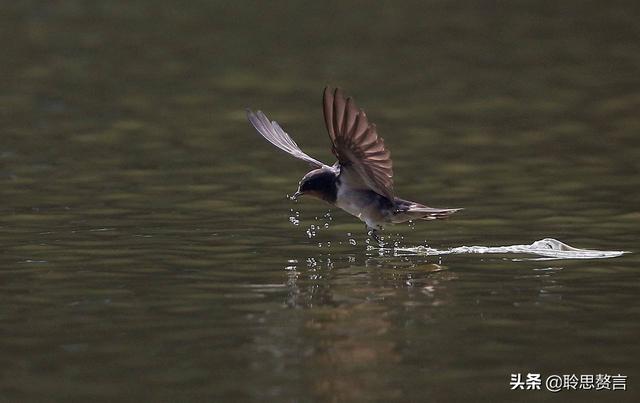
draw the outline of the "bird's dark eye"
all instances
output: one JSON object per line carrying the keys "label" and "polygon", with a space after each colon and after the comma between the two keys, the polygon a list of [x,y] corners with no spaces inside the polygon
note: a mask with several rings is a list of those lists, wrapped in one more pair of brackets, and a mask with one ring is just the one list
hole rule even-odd
{"label": "bird's dark eye", "polygon": [[300,190],[303,191],[309,190],[312,188],[310,180],[306,180],[302,182],[300,186]]}

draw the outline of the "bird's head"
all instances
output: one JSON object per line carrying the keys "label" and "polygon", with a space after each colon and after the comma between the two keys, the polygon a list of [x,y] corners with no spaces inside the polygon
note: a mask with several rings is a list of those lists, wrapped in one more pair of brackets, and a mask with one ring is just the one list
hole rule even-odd
{"label": "bird's head", "polygon": [[331,203],[335,202],[337,195],[336,180],[336,176],[335,172],[327,168],[321,168],[308,172],[301,180],[297,191],[294,195],[293,200],[302,195],[309,195],[326,201]]}

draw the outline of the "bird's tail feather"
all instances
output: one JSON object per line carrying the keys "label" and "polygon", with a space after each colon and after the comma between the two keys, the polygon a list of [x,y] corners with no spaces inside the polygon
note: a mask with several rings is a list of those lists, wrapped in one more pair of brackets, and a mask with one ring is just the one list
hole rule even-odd
{"label": "bird's tail feather", "polygon": [[417,218],[425,220],[442,219],[447,218],[458,211],[463,210],[460,208],[442,209],[426,207],[422,207],[420,208],[415,208],[409,209],[406,213],[411,215],[415,215]]}
{"label": "bird's tail feather", "polygon": [[426,220],[443,219],[447,218],[458,211],[463,210],[460,208],[434,208],[406,200],[395,198],[397,209],[394,215],[394,223],[403,222],[409,220],[415,220],[419,219]]}

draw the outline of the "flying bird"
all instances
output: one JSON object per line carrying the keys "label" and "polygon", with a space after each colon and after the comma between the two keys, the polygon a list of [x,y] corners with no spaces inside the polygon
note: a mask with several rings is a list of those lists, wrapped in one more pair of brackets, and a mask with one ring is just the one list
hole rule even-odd
{"label": "flying bird", "polygon": [[365,223],[369,235],[381,242],[376,230],[381,230],[385,224],[394,224],[414,220],[424,220],[443,219],[460,210],[459,208],[433,208],[416,202],[394,197],[392,162],[389,151],[385,148],[383,139],[377,133],[376,125],[369,122],[365,112],[357,107],[355,101],[350,97],[346,97],[341,89],[326,87],[323,96],[323,108],[326,127],[337,162],[330,166],[311,157],[301,150],[298,146],[276,121],[270,121],[263,112],[247,110],[248,120],[263,137],[275,146],[295,157],[309,163],[313,169],[303,177],[293,198],[303,195],[313,196],[339,208],[356,217]]}

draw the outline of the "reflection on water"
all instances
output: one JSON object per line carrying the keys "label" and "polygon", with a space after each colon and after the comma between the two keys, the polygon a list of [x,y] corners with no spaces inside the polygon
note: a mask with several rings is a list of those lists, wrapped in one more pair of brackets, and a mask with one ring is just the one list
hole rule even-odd
{"label": "reflection on water", "polygon": [[[626,398],[637,398],[639,310],[640,166],[640,56],[635,2],[582,2],[578,8],[563,2],[530,1],[473,5],[447,1],[390,3],[373,7],[345,0],[297,5],[291,2],[249,6],[244,2],[3,2],[0,40],[3,51],[0,104],[0,401],[395,401],[513,401],[508,387],[509,373],[620,373],[630,376]],[[307,153],[327,161],[330,153],[321,115],[320,96],[325,85],[342,85],[374,118],[394,158],[395,188],[400,196],[438,206],[460,206],[466,209],[448,221],[389,227],[384,234],[389,241],[447,251],[462,245],[525,245],[548,236],[587,250],[631,252],[612,259],[530,260],[529,256],[481,254],[398,254],[371,249],[361,222],[314,200],[288,201],[307,166],[276,152],[245,123],[244,108],[252,104],[271,112]],[[596,398],[621,400],[614,392]]]}
{"label": "reflection on water", "polygon": [[[259,319],[273,325],[300,321],[291,333],[286,331],[289,326],[276,326],[280,331],[259,337],[256,348],[262,353],[259,368],[265,370],[284,365],[283,372],[289,362],[301,360],[307,363],[301,380],[312,389],[306,392],[323,399],[350,400],[391,400],[407,396],[407,385],[417,391],[410,395],[417,399],[423,394],[442,398],[444,392],[440,384],[468,377],[488,381],[509,370],[510,364],[502,363],[491,354],[516,354],[522,344],[532,343],[536,339],[519,331],[511,335],[508,330],[533,314],[542,329],[551,329],[553,321],[545,320],[536,313],[541,309],[553,312],[566,296],[565,281],[557,277],[564,267],[538,267],[514,273],[510,282],[485,289],[486,281],[505,279],[500,273],[509,264],[479,267],[455,265],[457,269],[404,257],[369,257],[361,261],[354,255],[338,262],[323,256],[299,266],[287,266],[287,306],[294,310],[268,312]],[[492,362],[492,366],[484,369],[488,374],[463,366],[459,359],[442,353],[441,347],[454,343],[466,363]],[[451,314],[462,321],[444,330],[441,324]],[[522,294],[504,307],[504,295],[513,296],[515,290]],[[409,371],[398,373],[391,369],[407,365]],[[466,293],[473,296],[464,306],[460,306]],[[565,347],[572,343],[558,341]],[[571,354],[578,354],[572,346]]]}
{"label": "reflection on water", "polygon": [[[402,388],[381,369],[400,365],[405,341],[398,341],[394,335],[398,332],[393,303],[401,301],[408,295],[419,296],[426,301],[420,303],[408,301],[400,304],[405,311],[420,312],[420,306],[438,307],[449,302],[446,283],[456,279],[457,275],[436,264],[424,263],[415,264],[403,259],[393,262],[387,259],[368,258],[361,262],[353,255],[348,257],[346,262],[333,262],[327,257],[316,260],[310,260],[300,270],[295,266],[288,266],[287,305],[294,309],[313,310],[314,314],[307,316],[300,325],[305,342],[291,352],[291,335],[278,335],[279,341],[261,339],[265,345],[272,347],[274,343],[289,347],[271,354],[280,359],[301,354],[299,358],[313,363],[314,368],[309,379],[313,395],[323,398],[349,401],[367,399],[394,399],[402,396]],[[281,317],[270,317],[269,321],[291,321],[291,311],[284,311]],[[384,270],[391,267],[391,263],[395,270]],[[308,343],[310,337],[314,342]]]}

